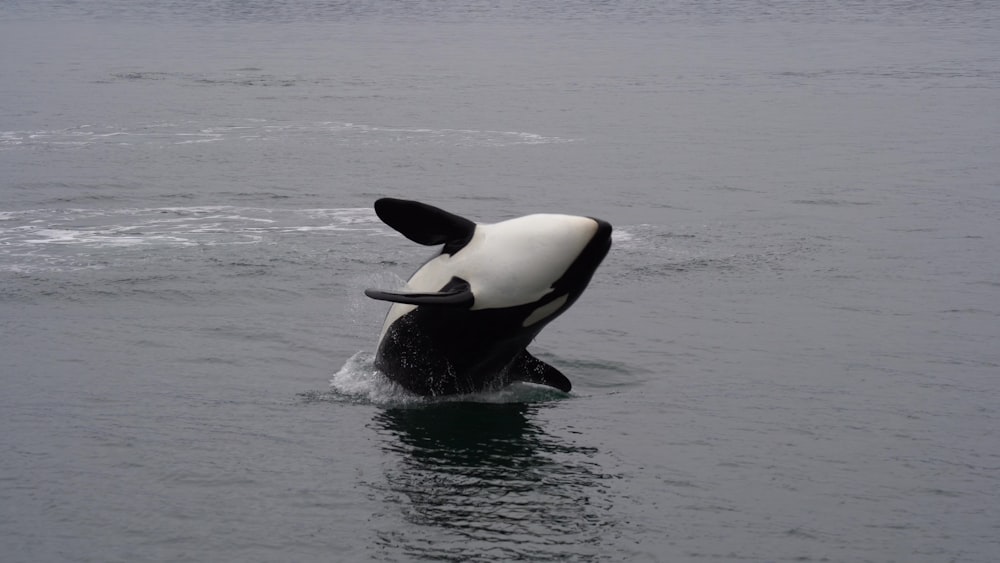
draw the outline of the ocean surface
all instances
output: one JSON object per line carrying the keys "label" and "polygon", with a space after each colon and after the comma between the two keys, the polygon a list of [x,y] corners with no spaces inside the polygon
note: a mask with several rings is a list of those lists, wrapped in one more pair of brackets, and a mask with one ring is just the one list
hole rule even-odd
{"label": "ocean surface", "polygon": [[[849,2],[681,1],[569,2],[0,0],[0,550],[3,562],[406,561],[742,561],[995,562],[1000,556],[1000,3],[970,0]],[[573,380],[571,394],[525,385],[480,395],[433,400],[411,396],[386,381],[371,365],[386,304],[363,297],[364,288],[397,286],[432,254],[379,223],[371,204],[382,196],[417,199],[486,223],[540,211],[592,215],[615,225],[613,248],[578,304],[542,332],[530,349]]]}

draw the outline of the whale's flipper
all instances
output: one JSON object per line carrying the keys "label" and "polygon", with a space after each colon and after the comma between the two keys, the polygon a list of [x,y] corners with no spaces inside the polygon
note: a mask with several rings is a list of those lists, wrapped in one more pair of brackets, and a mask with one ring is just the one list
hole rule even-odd
{"label": "whale's flipper", "polygon": [[377,215],[385,223],[412,241],[424,245],[448,244],[445,253],[452,254],[463,246],[472,238],[476,225],[473,221],[432,206],[418,202],[391,198],[382,198],[375,202],[374,207]]}
{"label": "whale's flipper", "polygon": [[370,289],[365,289],[365,295],[373,299],[413,305],[447,306],[456,307],[471,307],[475,301],[469,283],[462,279],[455,277],[438,292],[413,292]]}
{"label": "whale's flipper", "polygon": [[567,393],[572,389],[572,385],[568,378],[557,369],[532,355],[525,349],[515,358],[508,368],[512,379],[522,381],[550,386]]}

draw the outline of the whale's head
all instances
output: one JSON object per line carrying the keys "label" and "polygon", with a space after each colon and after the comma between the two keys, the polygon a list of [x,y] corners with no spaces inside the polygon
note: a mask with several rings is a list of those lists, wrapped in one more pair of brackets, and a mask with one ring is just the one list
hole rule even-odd
{"label": "whale's head", "polygon": [[477,224],[467,219],[422,203],[387,198],[376,201],[375,210],[382,220],[411,240],[426,245],[443,245],[441,253],[426,263],[413,275],[404,291],[369,290],[365,292],[371,297],[411,306],[396,311],[400,315],[418,305],[437,305],[467,308],[471,310],[502,309],[524,306],[535,306],[525,315],[524,326],[551,319],[578,298],[611,246],[611,225],[602,220],[589,217],[555,214],[533,214],[493,224]]}

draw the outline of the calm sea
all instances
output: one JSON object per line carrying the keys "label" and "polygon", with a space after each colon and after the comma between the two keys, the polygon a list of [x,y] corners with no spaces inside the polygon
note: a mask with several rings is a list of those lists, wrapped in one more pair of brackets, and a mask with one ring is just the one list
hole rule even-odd
{"label": "calm sea", "polygon": [[[749,561],[994,562],[1000,557],[1000,5],[994,2],[701,1],[527,2],[0,0],[0,551],[4,562],[273,561]],[[570,395],[528,386],[452,400],[419,400],[389,385],[371,366],[385,304],[364,298],[364,288],[397,285],[431,255],[378,222],[370,205],[382,195],[418,199],[486,223],[540,211],[595,215],[616,225],[613,249],[580,302],[539,335],[531,350],[569,375],[575,386]]]}

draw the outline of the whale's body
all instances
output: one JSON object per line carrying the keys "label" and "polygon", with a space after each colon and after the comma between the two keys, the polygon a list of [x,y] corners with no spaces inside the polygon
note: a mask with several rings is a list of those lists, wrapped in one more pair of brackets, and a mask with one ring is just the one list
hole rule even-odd
{"label": "whale's body", "polygon": [[570,391],[571,383],[561,372],[531,355],[525,348],[544,326],[576,302],[611,246],[611,226],[605,221],[588,217],[548,214],[529,215],[494,224],[480,224],[420,202],[384,198],[375,202],[375,211],[383,221],[413,241],[426,245],[443,245],[441,252],[416,271],[403,291],[366,290],[368,297],[393,302],[382,328],[374,364],[385,375],[413,393],[435,396],[498,389],[514,381],[527,381]]}

